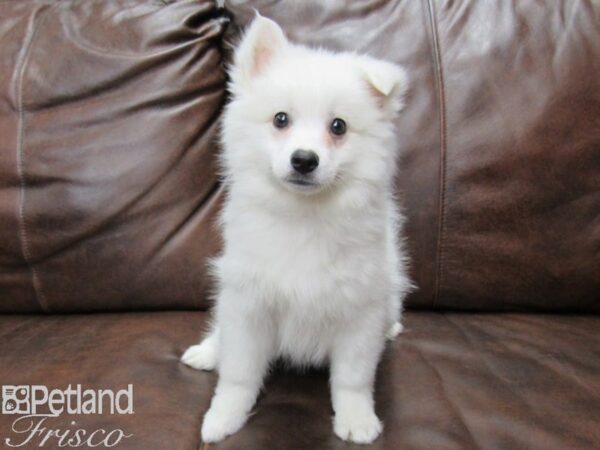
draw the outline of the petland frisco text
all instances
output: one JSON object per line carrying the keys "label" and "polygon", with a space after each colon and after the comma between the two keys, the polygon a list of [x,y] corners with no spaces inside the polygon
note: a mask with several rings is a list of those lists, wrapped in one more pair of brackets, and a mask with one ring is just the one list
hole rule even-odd
{"label": "petland frisco text", "polygon": [[[4,440],[8,447],[21,447],[28,445],[58,447],[116,447],[122,440],[134,436],[119,428],[111,430],[100,428],[93,430],[87,430],[77,426],[76,420],[71,420],[66,428],[62,415],[125,414],[134,414],[133,395],[133,385],[129,384],[126,388],[116,391],[109,389],[85,389],[78,383],[76,386],[68,385],[66,389],[50,389],[42,385],[6,385],[2,387],[2,414],[20,415],[12,423],[11,430],[15,436]],[[60,423],[60,428],[52,426],[53,419]]]}

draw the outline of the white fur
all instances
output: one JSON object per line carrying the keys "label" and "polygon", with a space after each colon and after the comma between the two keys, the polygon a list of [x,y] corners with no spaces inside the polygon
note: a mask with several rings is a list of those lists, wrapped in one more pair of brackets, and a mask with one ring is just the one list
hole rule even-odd
{"label": "white fur", "polygon": [[[211,406],[204,419],[202,434],[204,442],[216,442],[242,428],[255,402],[270,363],[280,356],[299,366],[330,363],[335,433],[342,439],[362,443],[372,442],[383,428],[374,411],[373,390],[375,371],[386,337],[392,339],[400,332],[401,301],[410,287],[399,239],[401,218],[392,193],[397,154],[392,119],[401,106],[406,84],[405,72],[397,65],[354,54],[329,52],[290,44],[274,21],[257,16],[237,50],[231,73],[232,102],[226,108],[223,124],[223,165],[229,194],[221,217],[225,245],[223,253],[213,264],[219,288],[213,329],[202,343],[188,348],[181,360],[194,368],[210,370],[217,366],[220,377]],[[291,173],[290,156],[295,149],[311,149],[319,155],[319,164],[312,179],[317,185],[303,188],[286,182]],[[336,116],[346,121],[348,132],[341,139],[329,133],[329,125]],[[284,130],[273,127],[273,116],[280,111],[288,112],[291,124]]]}

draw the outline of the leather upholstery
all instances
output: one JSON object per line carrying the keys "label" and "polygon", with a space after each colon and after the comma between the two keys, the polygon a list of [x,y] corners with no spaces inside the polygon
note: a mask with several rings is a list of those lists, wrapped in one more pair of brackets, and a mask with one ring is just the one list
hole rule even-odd
{"label": "leather upholstery", "polygon": [[[2,40],[0,178],[0,311],[37,312],[182,308],[205,308],[209,282],[204,262],[219,249],[219,235],[212,225],[219,206],[214,138],[223,100],[222,38],[228,15],[210,2],[27,2],[2,2]],[[600,310],[600,265],[598,212],[600,208],[599,113],[600,26],[589,18],[599,14],[593,3],[556,2],[539,11],[533,2],[512,9],[502,0],[483,6],[475,2],[363,2],[349,8],[335,2],[325,9],[320,2],[230,2],[238,26],[254,14],[252,6],[280,21],[293,41],[359,51],[398,61],[408,67],[412,79],[407,108],[398,121],[401,161],[398,186],[408,219],[406,228],[414,278],[420,289],[407,300],[410,307],[480,310]]]}
{"label": "leather upholstery", "polygon": [[[279,21],[294,41],[341,50],[358,50],[405,64],[412,78],[406,110],[398,120],[400,171],[397,184],[407,216],[407,244],[419,290],[408,299],[404,333],[385,352],[376,384],[377,408],[386,428],[372,449],[600,449],[600,317],[600,268],[600,7],[594,0],[542,2],[512,0],[284,1],[228,0],[224,11],[209,0],[25,0],[0,2],[0,313],[0,375],[0,384],[42,384],[50,388],[78,384],[96,389],[134,386],[134,415],[60,416],[51,420],[54,428],[121,429],[134,436],[118,447],[130,450],[245,449],[355,449],[333,436],[326,371],[288,372],[279,366],[274,372],[246,428],[218,445],[202,445],[198,431],[216,380],[215,374],[195,371],[178,362],[183,349],[198,341],[207,319],[210,288],[205,263],[221,247],[215,222],[223,197],[216,166],[218,121],[225,98],[225,39],[234,42],[255,9]],[[14,416],[0,414],[0,442],[9,435]],[[530,313],[489,313],[504,310]]]}
{"label": "leather upholstery", "polygon": [[[51,389],[66,389],[70,383],[73,387],[79,384],[85,389],[112,389],[117,391],[133,384],[133,414],[71,415],[64,413],[46,422],[48,429],[84,429],[89,433],[101,428],[108,432],[118,428],[134,436],[123,441],[116,449],[141,450],[187,450],[198,449],[200,445],[199,426],[203,413],[208,407],[216,377],[212,374],[196,371],[179,363],[178,358],[187,346],[199,340],[206,313],[196,312],[156,312],[148,313],[93,314],[60,316],[12,315],[0,316],[0,385],[43,385]],[[0,436],[12,438],[14,444],[22,442],[27,434],[10,433],[11,426],[17,416],[0,414]],[[41,448],[59,449],[55,440]],[[37,448],[38,439],[35,444],[22,447],[28,449]]]}
{"label": "leather upholstery", "polygon": [[408,219],[406,230],[414,277],[420,289],[407,301],[411,307],[474,310],[559,310],[600,311],[600,151],[600,4],[592,1],[573,2],[568,0],[542,3],[500,0],[482,2],[421,0],[348,2],[294,1],[227,0],[236,24],[243,24],[253,17],[255,10],[280,22],[293,41],[340,50],[362,51],[406,65],[412,80],[406,109],[397,121],[401,156],[398,185]]}
{"label": "leather upholstery", "polygon": [[220,241],[212,225],[218,204],[214,138],[224,95],[224,75],[221,65],[221,38],[228,18],[210,1],[172,3],[113,1],[33,2],[0,2],[0,183],[0,311],[23,312],[54,312],[108,310],[198,308],[207,306],[206,256],[214,254]]}
{"label": "leather upholstery", "polygon": [[[600,441],[597,420],[600,414],[600,318],[591,316],[570,316],[409,312],[406,317],[404,334],[386,349],[378,374],[376,392],[377,410],[385,424],[383,435],[368,449],[533,449],[556,450],[597,448]],[[343,443],[332,433],[327,371],[312,371],[302,374],[277,370],[268,381],[246,428],[218,445],[202,446],[198,439],[201,419],[208,406],[216,378],[212,373],[199,372],[177,363],[184,348],[198,340],[207,313],[197,312],[158,312],[59,316],[0,316],[0,381],[4,384],[41,384],[64,389],[69,383],[92,387],[121,389],[131,382],[134,386],[134,415],[61,416],[50,423],[57,428],[70,427],[70,419],[87,430],[120,428],[135,435],[117,447],[129,450],[256,449],[335,449],[364,448]],[[13,419],[8,415],[0,415],[0,435],[5,438]]]}

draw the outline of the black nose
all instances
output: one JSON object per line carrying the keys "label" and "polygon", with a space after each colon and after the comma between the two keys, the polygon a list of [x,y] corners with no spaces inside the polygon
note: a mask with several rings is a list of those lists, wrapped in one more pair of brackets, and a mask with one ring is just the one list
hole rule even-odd
{"label": "black nose", "polygon": [[319,161],[318,155],[314,151],[302,150],[301,149],[293,152],[291,159],[291,164],[294,169],[301,174],[305,175],[313,171],[318,167]]}

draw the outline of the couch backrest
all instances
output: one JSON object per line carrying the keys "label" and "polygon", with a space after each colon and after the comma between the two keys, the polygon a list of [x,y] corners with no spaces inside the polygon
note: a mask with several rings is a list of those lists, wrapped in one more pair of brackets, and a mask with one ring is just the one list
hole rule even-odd
{"label": "couch backrest", "polygon": [[[64,312],[113,310],[206,308],[210,285],[205,262],[219,251],[219,234],[214,222],[222,200],[215,164],[218,119],[224,101],[223,36],[227,23],[226,13],[209,0],[164,2],[141,0],[76,1],[28,0],[0,4],[0,312]],[[235,1],[225,2],[240,27],[254,15],[253,7],[279,22],[294,41],[343,50],[358,50],[405,64],[412,78],[406,109],[398,121],[400,164],[398,188],[408,219],[406,231],[414,278],[420,289],[407,300],[408,307],[483,310],[557,310],[600,311],[600,21],[600,7],[592,2],[449,1],[333,2],[284,0],[275,2]]]}
{"label": "couch backrest", "polygon": [[206,306],[207,293],[206,256],[215,254],[220,240],[212,227],[219,202],[214,143],[218,118],[224,98],[224,74],[221,58],[221,37],[228,22],[224,14],[209,0],[171,2],[128,1],[26,1],[0,3],[0,312],[62,312],[104,310],[199,308]]}
{"label": "couch backrest", "polygon": [[254,8],[279,22],[294,41],[341,50],[357,50],[406,65],[412,81],[405,111],[398,120],[399,150],[402,154],[398,186],[407,216],[407,243],[412,259],[412,273],[420,289],[407,300],[410,307],[485,310],[561,310],[600,311],[600,3],[592,1],[527,2],[516,0],[464,1],[420,0],[353,2],[230,0],[225,2],[241,26],[254,16]]}

